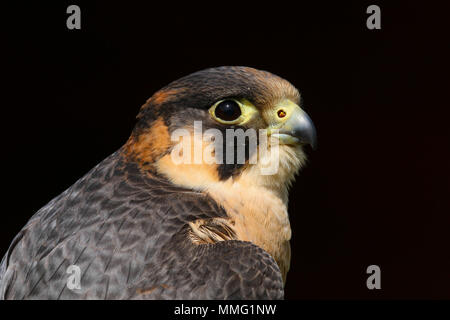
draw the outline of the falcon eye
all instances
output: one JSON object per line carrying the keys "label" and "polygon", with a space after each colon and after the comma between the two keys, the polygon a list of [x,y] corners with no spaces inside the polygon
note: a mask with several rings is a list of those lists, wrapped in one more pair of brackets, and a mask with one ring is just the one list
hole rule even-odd
{"label": "falcon eye", "polygon": [[253,120],[259,112],[257,108],[249,101],[245,99],[240,99],[238,100],[231,98],[227,99],[221,100],[215,102],[209,109],[209,113],[212,119],[222,124],[229,125],[237,125],[235,124],[243,125]]}
{"label": "falcon eye", "polygon": [[241,115],[242,114],[241,109],[239,105],[236,101],[232,100],[224,100],[217,105],[214,110],[214,115],[219,119],[225,121],[233,121],[238,119]]}

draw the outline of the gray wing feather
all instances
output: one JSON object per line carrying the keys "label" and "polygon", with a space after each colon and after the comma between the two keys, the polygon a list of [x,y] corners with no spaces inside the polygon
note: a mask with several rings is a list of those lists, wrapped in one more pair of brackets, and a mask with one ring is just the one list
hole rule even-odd
{"label": "gray wing feather", "polygon": [[[163,265],[168,267],[156,271],[156,275],[152,274],[150,270],[143,280],[136,285],[130,293],[130,298],[135,299],[262,299],[283,299],[284,294],[281,274],[275,261],[267,252],[249,242],[232,240],[219,242],[215,244],[207,244],[186,248],[181,255],[167,255]],[[164,275],[168,275],[167,282],[163,281]],[[160,280],[155,283],[155,278]]]}
{"label": "gray wing feather", "polygon": [[[119,150],[99,164],[67,190],[51,201],[34,215],[14,240],[0,265],[0,298],[5,299],[233,299],[249,298],[279,299],[283,297],[283,286],[278,266],[269,254],[251,243],[238,241],[221,242],[211,245],[195,245],[187,239],[187,222],[202,218],[225,217],[225,212],[212,199],[201,193],[177,187],[158,176],[145,177],[136,166],[124,160]],[[78,266],[81,271],[81,289],[68,289],[67,284],[68,279],[67,268],[72,265]]]}

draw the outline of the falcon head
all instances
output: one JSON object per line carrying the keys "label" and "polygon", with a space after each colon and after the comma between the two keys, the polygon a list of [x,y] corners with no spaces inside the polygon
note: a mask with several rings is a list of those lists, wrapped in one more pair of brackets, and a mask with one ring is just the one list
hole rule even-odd
{"label": "falcon head", "polygon": [[[275,189],[285,201],[287,196],[287,190],[296,174],[306,159],[303,149],[305,145],[316,146],[316,134],[314,126],[308,115],[300,108],[300,95],[297,89],[287,81],[271,73],[247,67],[219,67],[204,70],[191,74],[171,83],[154,94],[142,107],[138,116],[139,120],[127,145],[127,155],[137,162],[144,171],[155,172],[163,175],[176,184],[198,190],[204,190],[216,182],[230,179],[236,181],[244,176],[265,187]],[[262,154],[261,131],[268,138],[264,146],[268,151],[264,160]],[[275,170],[265,175],[262,171],[263,161],[265,166],[274,165]],[[231,131],[244,133],[244,140],[231,135],[226,135]],[[213,155],[217,161],[205,161],[206,153]],[[174,161],[174,152],[183,157],[183,161]],[[276,143],[279,154],[270,151]],[[188,145],[185,140],[187,131],[190,136]],[[210,147],[215,141],[215,148]],[[210,138],[212,131],[214,138]],[[181,141],[183,148],[179,147]]]}

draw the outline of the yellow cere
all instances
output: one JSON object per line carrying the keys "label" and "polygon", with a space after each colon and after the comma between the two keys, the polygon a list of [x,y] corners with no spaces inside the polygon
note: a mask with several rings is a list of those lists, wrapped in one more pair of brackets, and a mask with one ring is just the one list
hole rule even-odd
{"label": "yellow cere", "polygon": [[267,109],[263,111],[263,116],[268,124],[268,130],[281,128],[286,121],[290,118],[293,113],[297,112],[301,108],[297,104],[288,99],[284,99],[272,107]]}

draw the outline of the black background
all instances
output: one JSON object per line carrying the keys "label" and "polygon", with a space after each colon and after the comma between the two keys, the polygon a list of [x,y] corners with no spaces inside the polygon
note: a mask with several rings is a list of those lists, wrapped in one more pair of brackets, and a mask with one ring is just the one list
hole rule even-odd
{"label": "black background", "polygon": [[[154,4],[156,3],[61,1],[56,4],[21,4],[14,7],[2,7],[2,64],[2,203],[0,233],[0,253],[4,253],[12,239],[34,212],[72,184],[92,167],[123,144],[132,130],[139,107],[158,89],[179,77],[204,68],[223,65],[245,65],[273,72],[293,83],[302,93],[305,109],[316,123],[319,145],[291,191],[289,209],[293,232],[291,269],[286,288],[286,299],[429,298],[450,298],[449,200],[450,182],[449,106],[447,97],[449,77],[444,65],[449,44],[444,8],[425,2],[361,2],[299,4],[280,2],[246,4],[227,2]],[[82,12],[82,30],[66,29],[66,9],[69,4],[79,4]],[[372,264],[381,266],[381,290],[367,290],[366,285],[366,267]],[[370,3],[381,6],[382,30],[368,30],[366,8]]]}

